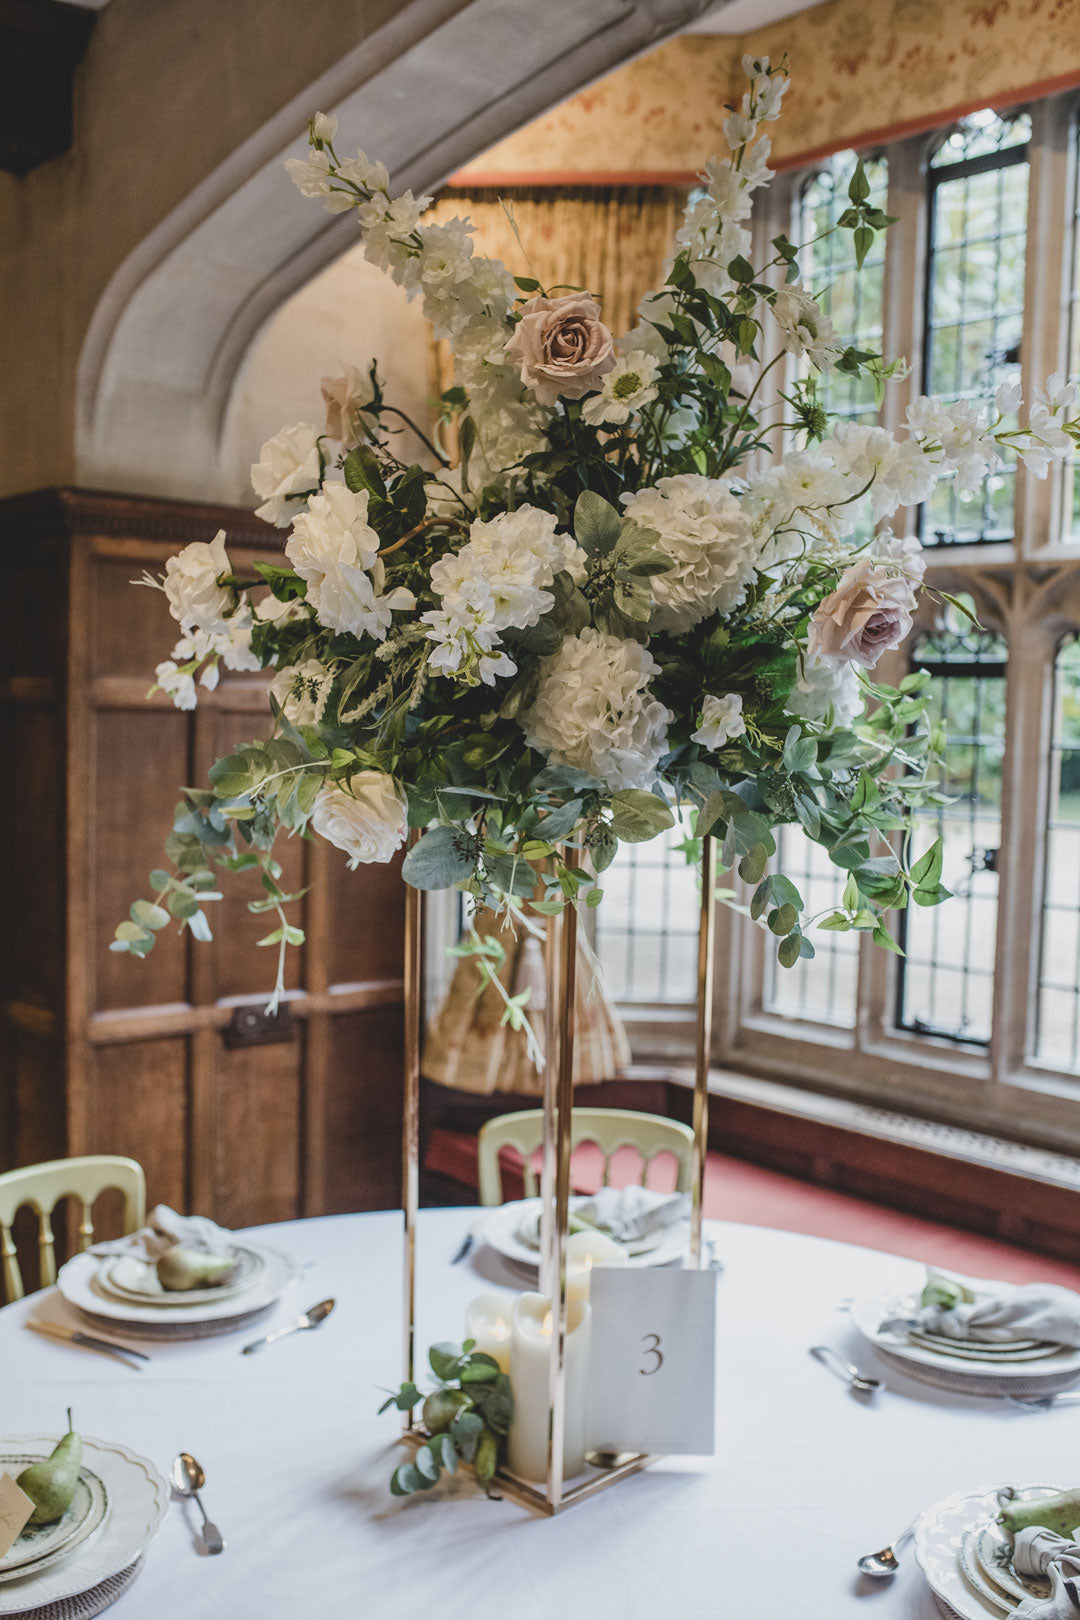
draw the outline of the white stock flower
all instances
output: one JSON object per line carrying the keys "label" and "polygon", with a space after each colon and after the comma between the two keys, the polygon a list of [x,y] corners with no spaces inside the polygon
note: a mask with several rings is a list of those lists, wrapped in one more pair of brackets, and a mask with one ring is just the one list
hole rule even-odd
{"label": "white stock flower", "polygon": [[360,188],[373,193],[380,192],[386,194],[389,182],[388,172],[383,162],[369,160],[364,152],[358,148],[355,158],[343,160],[338,166],[338,174]]}
{"label": "white stock flower", "polygon": [[1023,403],[1022,388],[1019,381],[1008,381],[999,385],[995,393],[995,402],[997,410],[1003,417],[1018,410]]}
{"label": "white stock flower", "polygon": [[389,271],[399,283],[417,285],[418,277],[414,267],[420,251],[420,244],[416,234],[419,218],[432,203],[430,196],[414,197],[411,189],[391,200],[383,191],[375,193],[369,201],[358,206],[358,217],[362,234],[365,257],[378,268]]}
{"label": "white stock flower", "polygon": [[780,287],[772,307],[774,316],[783,334],[783,348],[797,357],[806,357],[819,370],[827,372],[834,369],[836,358],[841,351],[832,322],[822,311],[816,300],[798,283]]}
{"label": "white stock flower", "polygon": [[671,559],[671,569],[652,578],[654,609],[650,628],[682,632],[714,613],[729,614],[742,600],[754,572],[758,550],[747,518],[727,483],[697,474],[683,474],[659,479],[657,485],[621,497],[627,518],[657,534],[656,547]]}
{"label": "white stock flower", "polygon": [[298,665],[290,665],[280,670],[271,684],[270,692],[281,708],[287,720],[294,725],[317,725],[322,718],[334,677],[334,671],[316,659],[310,658]]}
{"label": "white stock flower", "polygon": [[711,750],[715,750],[745,733],[746,727],[742,712],[742,697],[738,694],[730,694],[720,697],[710,694],[705,697],[699,728],[692,733],[692,740]]}
{"label": "white stock flower", "polygon": [[324,786],[317,796],[310,823],[318,834],[348,855],[350,869],[362,864],[388,862],[404,842],[407,834],[407,814],[405,800],[393,777],[380,771],[370,770],[353,775],[347,789]]}
{"label": "white stock flower", "polygon": [[219,530],[211,542],[194,542],[167,560],[162,584],[172,615],[184,631],[199,630],[214,634],[225,628],[226,616],[235,603],[230,588],[218,584],[218,577],[232,572],[225,546],[225,530]]}
{"label": "white stock flower", "polygon": [[601,779],[611,791],[650,786],[659,761],[667,749],[667,726],[674,716],[650,694],[649,680],[660,669],[646,648],[635,642],[608,635],[589,627],[576,636],[566,636],[558,653],[540,660],[540,684],[531,709],[520,718],[527,742],[554,763],[574,766]]}
{"label": "white stock flower", "polygon": [[839,661],[808,651],[803,657],[799,677],[786,701],[786,710],[790,715],[819,722],[826,722],[831,714],[833,723],[839,727],[848,727],[862,710],[863,700],[855,670],[849,662]]}
{"label": "white stock flower", "polygon": [[286,160],[284,166],[293,182],[305,197],[312,198],[328,197],[331,184],[331,159],[324,150],[312,150],[305,158]]}
{"label": "white stock flower", "polygon": [[1077,383],[1068,380],[1062,373],[1053,373],[1047,380],[1045,386],[1035,388],[1036,401],[1051,414],[1057,414],[1067,409],[1076,402],[1078,395]]}
{"label": "white stock flower", "polygon": [[600,394],[587,400],[582,409],[583,417],[592,425],[620,425],[626,422],[632,412],[640,409],[657,397],[656,379],[659,369],[659,362],[650,353],[640,350],[623,354],[617,361],[614,369],[605,376]]}
{"label": "white stock flower", "polygon": [[724,137],[729,147],[733,151],[752,140],[756,129],[756,120],[743,114],[736,114],[732,113],[726,118],[723,125]]}
{"label": "white stock flower", "polygon": [[832,438],[823,442],[821,448],[851,481],[850,496],[870,483],[869,496],[874,520],[892,516],[898,507],[917,505],[927,498],[938,479],[938,472],[914,439],[898,441],[887,430],[871,425],[843,422],[836,425]]}
{"label": "white stock flower", "polygon": [[365,633],[382,642],[391,626],[391,612],[415,607],[413,594],[401,586],[383,595],[385,568],[378,556],[379,537],[368,523],[368,491],[352,492],[343,484],[332,483],[311,499],[308,511],[297,518],[284,550],[298,575],[307,582],[307,599],[324,627],[359,636]]}
{"label": "white stock flower", "polygon": [[155,667],[156,685],[172,696],[174,707],[183,710],[194,710],[197,705],[197,696],[193,674],[190,670],[180,669],[174,660],[170,659],[160,663]]}
{"label": "white stock flower", "polygon": [[308,424],[299,423],[280,431],[262,445],[258,462],[252,464],[250,476],[253,489],[263,502],[255,514],[278,527],[286,527],[296,511],[310,492],[318,488],[321,472],[321,461],[316,430]]}

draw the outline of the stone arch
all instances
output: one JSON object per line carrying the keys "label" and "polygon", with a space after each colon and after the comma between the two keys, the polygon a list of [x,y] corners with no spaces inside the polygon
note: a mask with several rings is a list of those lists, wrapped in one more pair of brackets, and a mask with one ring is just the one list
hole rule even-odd
{"label": "stone arch", "polygon": [[277,114],[194,189],[118,267],[97,305],[80,356],[76,388],[76,475],[80,485],[183,498],[235,499],[235,478],[221,464],[221,436],[236,377],[256,333],[288,297],[355,241],[355,228],[348,216],[330,216],[294,191],[282,173],[283,158],[300,150],[308,116],[317,107],[337,113],[346,139],[385,159],[398,188],[429,189],[504,135],[630,57],[683,28],[709,6],[705,0],[546,0],[541,28],[534,0],[412,0]]}

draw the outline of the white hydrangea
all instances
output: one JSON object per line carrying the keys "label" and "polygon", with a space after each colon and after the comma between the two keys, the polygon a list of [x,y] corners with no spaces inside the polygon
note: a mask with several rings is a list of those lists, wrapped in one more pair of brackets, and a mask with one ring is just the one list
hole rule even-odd
{"label": "white hydrangea", "polygon": [[391,612],[415,608],[414,595],[402,586],[384,594],[385,567],[378,557],[379,537],[367,522],[369,493],[351,491],[343,484],[328,484],[321,494],[312,498],[307,512],[298,517],[284,550],[298,575],[307,581],[307,598],[324,627],[358,636],[367,634],[382,642],[391,626]]}
{"label": "white hydrangea", "polygon": [[856,673],[850,662],[836,660],[817,653],[807,653],[803,656],[799,676],[786,702],[786,712],[796,717],[823,723],[831,716],[834,726],[849,727],[863,708],[863,698]]}
{"label": "white hydrangea", "polygon": [[316,430],[308,424],[300,423],[284,429],[263,444],[258,461],[252,465],[250,475],[253,489],[263,502],[256,510],[256,515],[279,527],[286,527],[307,496],[319,487],[322,465]]}
{"label": "white hydrangea", "polygon": [[818,369],[824,372],[832,371],[841,350],[832,321],[823,312],[817,302],[798,282],[780,287],[771,308],[782,333],[782,347],[797,357],[805,357]]}
{"label": "white hydrangea", "polygon": [[422,616],[437,647],[431,658],[431,667],[441,674],[455,674],[493,684],[496,675],[513,673],[516,666],[499,648],[499,634],[506,629],[528,629],[553,608],[555,599],[549,588],[558,572],[566,570],[579,579],[584,576],[585,556],[571,536],[556,532],[556,516],[526,503],[514,511],[471,524],[469,543],[437,561],[431,568],[431,584],[442,605]]}
{"label": "white hydrangea", "polygon": [[652,580],[655,608],[649,628],[683,632],[715,612],[729,614],[742,600],[755,569],[758,552],[748,519],[727,483],[697,474],[683,474],[659,479],[657,485],[621,497],[627,517],[658,535],[657,547],[671,559],[672,567]]}
{"label": "white hydrangea", "polygon": [[288,721],[295,726],[318,724],[322,719],[334,678],[334,671],[317,659],[309,658],[300,664],[288,666],[278,672],[270,686],[270,691]]}
{"label": "white hydrangea", "polygon": [[710,750],[718,749],[746,732],[746,724],[742,713],[743,703],[741,695],[729,693],[721,698],[710,694],[705,697],[699,726],[692,734],[693,741]]}
{"label": "white hydrangea", "polygon": [[540,661],[540,686],[532,706],[520,719],[529,745],[547,756],[552,763],[574,766],[601,779],[611,791],[650,786],[659,761],[667,750],[667,727],[673,717],[669,710],[651,695],[649,681],[660,669],[646,648],[635,642],[608,635],[589,627],[576,636],[565,637],[559,652]]}
{"label": "white hydrangea", "polygon": [[639,410],[657,397],[656,379],[659,372],[659,361],[645,350],[625,352],[610,372],[604,377],[601,392],[586,400],[582,412],[586,421],[595,426],[625,424],[633,411]]}

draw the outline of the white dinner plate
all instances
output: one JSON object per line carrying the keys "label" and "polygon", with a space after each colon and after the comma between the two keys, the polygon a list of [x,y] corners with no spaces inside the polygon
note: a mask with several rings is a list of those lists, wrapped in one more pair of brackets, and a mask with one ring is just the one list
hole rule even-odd
{"label": "white dinner plate", "polygon": [[966,1581],[993,1611],[1001,1615],[1010,1615],[1015,1606],[1011,1598],[989,1578],[982,1566],[977,1554],[977,1531],[969,1530],[962,1535],[958,1556],[961,1571]]}
{"label": "white dinner plate", "polygon": [[[108,1496],[109,1512],[96,1533],[46,1566],[0,1585],[0,1617],[24,1614],[61,1599],[75,1597],[132,1566],[156,1535],[169,1506],[169,1486],[152,1463],[122,1445],[83,1436],[83,1450],[88,1469],[100,1479]],[[5,1439],[4,1446],[40,1458],[49,1455],[56,1442],[56,1434]]]}
{"label": "white dinner plate", "polygon": [[[541,1201],[537,1198],[510,1202],[491,1209],[476,1226],[476,1234],[516,1267],[524,1267],[535,1273],[538,1268],[539,1256],[537,1250],[521,1240],[516,1231],[524,1216],[533,1209],[539,1211]],[[688,1251],[689,1239],[689,1222],[684,1220],[662,1229],[655,1247],[628,1253],[628,1264],[632,1267],[663,1266],[683,1261]],[[587,1197],[583,1196],[577,1202],[585,1202]]]}
{"label": "white dinner plate", "polygon": [[[958,1492],[926,1510],[915,1523],[914,1538],[916,1557],[938,1602],[961,1620],[986,1620],[989,1615],[996,1620],[1003,1610],[972,1585],[961,1567],[960,1550],[969,1531],[995,1517],[998,1510],[997,1497],[1002,1485],[965,1492]],[[1040,1485],[1023,1488],[1020,1495],[1038,1494],[1058,1490],[1058,1486]],[[1008,1600],[1003,1598],[1004,1613],[1010,1611]]]}
{"label": "white dinner plate", "polygon": [[920,1367],[943,1370],[961,1379],[991,1373],[995,1380],[1066,1380],[1080,1375],[1080,1348],[1056,1347],[1052,1354],[1039,1358],[1037,1365],[1031,1361],[1009,1357],[988,1361],[975,1361],[952,1350],[946,1351],[914,1343],[905,1332],[884,1331],[881,1324],[893,1316],[908,1313],[916,1307],[913,1298],[900,1299],[877,1296],[863,1296],[852,1302],[850,1319],[870,1343],[893,1358],[907,1363],[915,1375]]}
{"label": "white dinner plate", "polygon": [[98,1278],[99,1259],[88,1253],[77,1255],[62,1268],[57,1279],[57,1286],[67,1302],[94,1319],[96,1323],[142,1334],[160,1333],[171,1338],[228,1330],[233,1326],[243,1325],[273,1304],[294,1282],[299,1272],[292,1259],[273,1249],[259,1245],[257,1251],[265,1264],[251,1288],[239,1295],[194,1306],[163,1304],[141,1304],[116,1298],[102,1287]]}
{"label": "white dinner plate", "polygon": [[[1053,1587],[1047,1578],[1017,1575],[1012,1563],[1013,1541],[994,1516],[976,1528],[975,1553],[981,1567],[991,1580],[1018,1602],[1029,1597],[1044,1599],[1050,1596]],[[1017,1491],[1021,1500],[1044,1494],[1041,1488],[1028,1487]]]}
{"label": "white dinner plate", "polygon": [[[61,1518],[49,1524],[26,1526],[13,1545],[0,1561],[0,1583],[20,1578],[67,1554],[96,1532],[108,1514],[108,1494],[102,1481],[88,1469],[81,1469],[72,1502]],[[0,1440],[0,1469],[14,1479],[26,1467],[41,1459],[37,1452],[15,1452]]]}
{"label": "white dinner plate", "polygon": [[265,1268],[265,1259],[259,1251],[235,1244],[233,1251],[238,1266],[234,1280],[224,1285],[183,1291],[165,1289],[158,1277],[155,1264],[131,1255],[101,1257],[97,1279],[99,1287],[114,1298],[158,1308],[165,1306],[182,1306],[186,1310],[198,1305],[236,1297],[252,1288]]}
{"label": "white dinner plate", "polygon": [[966,1342],[961,1343],[911,1330],[908,1336],[909,1343],[949,1357],[998,1365],[1005,1363],[1038,1361],[1056,1355],[1062,1347],[1058,1345],[1044,1342],[1033,1347],[1024,1348],[989,1345],[970,1345]]}

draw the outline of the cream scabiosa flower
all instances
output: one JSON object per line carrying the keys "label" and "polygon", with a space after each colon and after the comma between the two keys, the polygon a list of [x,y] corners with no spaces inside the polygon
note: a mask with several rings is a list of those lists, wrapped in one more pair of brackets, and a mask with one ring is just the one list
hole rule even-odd
{"label": "cream scabiosa flower", "polygon": [[546,755],[552,763],[575,766],[601,779],[611,791],[647,787],[654,778],[658,762],[667,749],[667,727],[673,717],[670,711],[651,695],[649,681],[660,669],[646,648],[636,642],[608,635],[590,627],[564,640],[558,653],[540,660],[540,685],[532,706],[520,719],[529,745]]}
{"label": "cream scabiosa flower", "polygon": [[753,575],[758,548],[738,500],[725,482],[694,474],[681,474],[659,479],[656,485],[621,497],[627,517],[657,534],[656,548],[671,558],[671,567],[651,581],[655,606],[649,628],[681,633],[715,612],[726,614],[739,604]]}
{"label": "cream scabiosa flower", "polygon": [[287,720],[294,725],[317,725],[322,718],[334,677],[334,671],[312,657],[297,665],[288,666],[278,672],[270,686],[271,694],[280,706]]}
{"label": "cream scabiosa flower", "polygon": [[613,369],[605,376],[600,394],[587,400],[582,409],[583,417],[592,425],[621,425],[628,420],[632,412],[640,409],[657,397],[656,379],[659,371],[657,358],[639,349],[622,355]]}
{"label": "cream scabiosa flower", "polygon": [[692,740],[712,751],[745,734],[746,725],[742,712],[742,697],[738,694],[728,694],[723,697],[708,694],[704,700],[701,721],[697,730],[692,733]]}
{"label": "cream scabiosa flower", "polygon": [[348,855],[350,869],[362,864],[388,862],[405,841],[407,830],[407,810],[404,798],[393,777],[380,771],[371,770],[358,773],[349,780],[347,788],[323,786],[316,799],[310,823],[316,832]]}
{"label": "cream scabiosa flower", "polygon": [[253,489],[263,502],[256,510],[256,515],[278,527],[285,527],[308,495],[319,488],[322,464],[315,428],[301,422],[281,431],[261,446],[259,461],[252,465],[250,474]]}

